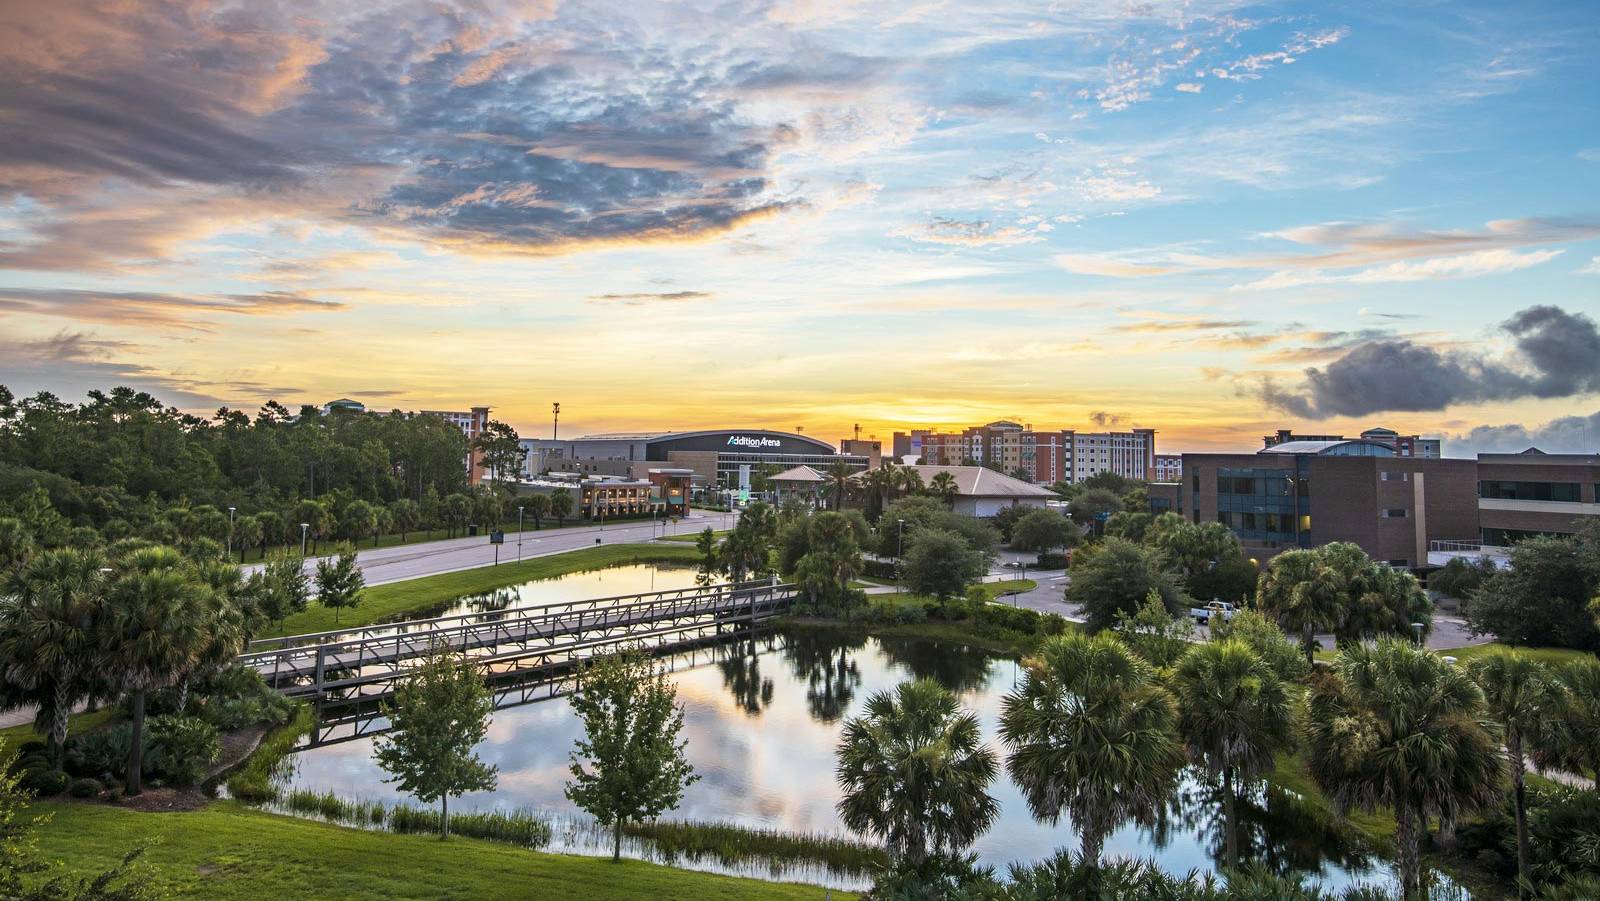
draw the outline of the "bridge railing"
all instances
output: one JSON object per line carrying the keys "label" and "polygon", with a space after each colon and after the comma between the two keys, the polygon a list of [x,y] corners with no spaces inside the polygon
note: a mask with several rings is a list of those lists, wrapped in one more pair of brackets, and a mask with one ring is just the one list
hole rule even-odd
{"label": "bridge railing", "polygon": [[736,583],[728,583],[664,590],[660,591],[557,602],[547,604],[510,607],[501,611],[482,611],[438,617],[373,624],[349,628],[256,639],[248,645],[246,653],[277,650],[301,646],[335,643],[383,636],[415,629],[447,629],[491,620],[496,618],[545,611],[553,612],[577,610],[592,607],[608,607],[630,602],[703,596],[708,592],[721,592],[774,587],[780,583],[773,580],[753,580]]}
{"label": "bridge railing", "polygon": [[[653,638],[684,631],[679,624],[711,625],[770,615],[787,606],[793,600],[795,586],[764,581],[515,608],[503,612],[435,618],[394,624],[386,629],[360,629],[317,634],[323,641],[248,652],[237,657],[239,664],[255,669],[274,684],[310,682],[290,689],[294,693],[385,681],[410,668],[411,662],[440,646],[471,655],[487,662],[559,654],[563,647],[588,649],[636,638]],[[495,650],[512,645],[510,653]]]}

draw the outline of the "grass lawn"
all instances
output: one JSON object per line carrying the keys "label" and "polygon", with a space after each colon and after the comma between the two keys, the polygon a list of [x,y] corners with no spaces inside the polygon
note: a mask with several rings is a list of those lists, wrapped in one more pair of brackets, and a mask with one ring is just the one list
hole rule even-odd
{"label": "grass lawn", "polygon": [[[119,716],[121,711],[114,705],[94,711],[74,714],[69,717],[68,736],[93,730]],[[35,731],[31,723],[25,723],[0,729],[0,738],[8,752],[14,752],[23,743],[30,741],[45,741],[47,737]]]}
{"label": "grass lawn", "polygon": [[[668,535],[658,539],[663,541],[693,543],[699,539],[701,532],[686,532],[679,534]],[[715,538],[719,540],[731,534],[731,530],[717,530],[713,532]]]}
{"label": "grass lawn", "polygon": [[400,616],[416,614],[458,598],[540,579],[615,566],[646,563],[698,563],[698,554],[692,546],[655,543],[604,545],[513,563],[505,563],[380,585],[366,589],[359,607],[343,610],[336,623],[333,609],[315,605],[286,619],[281,629],[267,631],[262,637],[313,632],[365,625]]}
{"label": "grass lawn", "polygon": [[997,600],[1003,595],[1013,592],[1025,593],[1037,589],[1037,581],[1030,579],[1013,579],[996,582],[984,583],[978,586],[988,593],[990,600]]}
{"label": "grass lawn", "polygon": [[1442,655],[1453,656],[1462,662],[1497,652],[1509,652],[1518,653],[1549,666],[1557,666],[1576,660],[1592,658],[1594,655],[1589,652],[1565,648],[1512,646],[1496,642],[1485,644],[1437,651]]}
{"label": "grass lawn", "polygon": [[[821,899],[824,888],[715,876],[630,860],[615,865],[607,859],[540,853],[496,843],[456,837],[445,843],[431,837],[359,830],[262,812],[229,801],[188,813],[141,813],[100,804],[40,802],[29,811],[54,815],[36,834],[42,855],[84,875],[111,867],[125,851],[141,844],[149,848],[142,860],[153,886],[169,896],[215,899],[309,898],[326,899],[548,898],[621,899]],[[853,897],[835,890],[834,898]]]}

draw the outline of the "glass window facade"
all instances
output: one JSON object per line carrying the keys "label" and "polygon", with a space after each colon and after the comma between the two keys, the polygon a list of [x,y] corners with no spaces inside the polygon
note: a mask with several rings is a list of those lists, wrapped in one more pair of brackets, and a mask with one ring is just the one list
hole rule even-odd
{"label": "glass window facade", "polygon": [[1299,546],[1310,547],[1310,493],[1308,479],[1290,470],[1274,468],[1223,468],[1216,473],[1218,521],[1232,529],[1240,539],[1294,545],[1298,534]]}
{"label": "glass window facade", "polygon": [[1543,501],[1577,502],[1581,500],[1580,483],[1568,483],[1525,481],[1482,480],[1479,484],[1479,497],[1484,498]]}

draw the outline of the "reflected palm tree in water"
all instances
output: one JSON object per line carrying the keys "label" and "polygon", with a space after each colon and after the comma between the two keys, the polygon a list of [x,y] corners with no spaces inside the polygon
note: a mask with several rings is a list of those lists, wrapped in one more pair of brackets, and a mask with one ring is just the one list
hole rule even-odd
{"label": "reflected palm tree in water", "polygon": [[716,663],[723,676],[723,687],[729,691],[742,711],[748,716],[757,717],[770,706],[774,695],[774,684],[772,678],[762,676],[760,669],[760,655],[771,648],[770,643],[766,647],[754,640],[738,640],[724,649],[728,655]]}
{"label": "reflected palm tree in water", "polygon": [[[1338,832],[1294,794],[1261,781],[1240,785],[1237,803],[1239,860],[1250,862],[1276,875],[1292,876],[1318,872],[1330,863],[1346,869],[1362,869],[1372,864],[1371,858]],[[1154,820],[1141,830],[1154,849],[1163,851],[1175,837],[1194,834],[1203,838],[1206,856],[1220,869],[1226,860],[1226,822],[1222,805],[1224,794],[1221,778],[1190,767]]]}
{"label": "reflected palm tree in water", "polygon": [[854,699],[862,681],[859,667],[851,652],[859,652],[866,644],[867,636],[844,630],[805,629],[790,634],[785,652],[795,676],[806,681],[808,710],[813,718],[825,724],[839,721]]}
{"label": "reflected palm tree in water", "polygon": [[459,602],[472,612],[478,614],[483,614],[482,620],[486,622],[502,619],[505,611],[521,597],[515,589],[506,588],[464,597]]}
{"label": "reflected palm tree in water", "polygon": [[989,652],[971,646],[930,642],[926,640],[910,639],[879,638],[878,642],[885,657],[892,663],[907,670],[914,679],[931,679],[957,694],[979,690],[986,686],[997,658]]}

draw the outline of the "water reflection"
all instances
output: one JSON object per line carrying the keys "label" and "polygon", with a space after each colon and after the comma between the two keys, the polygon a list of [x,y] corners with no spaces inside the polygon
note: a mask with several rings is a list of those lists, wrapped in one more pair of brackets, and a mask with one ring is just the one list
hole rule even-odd
{"label": "water reflection", "polygon": [[696,568],[685,566],[634,564],[574,573],[532,581],[486,593],[459,598],[423,611],[408,612],[402,619],[430,618],[478,613],[492,614],[518,608],[557,603],[579,599],[604,598],[688,588],[696,586]]}
{"label": "water reflection", "polygon": [[[685,711],[687,753],[701,779],[688,789],[673,819],[729,822],[750,827],[842,835],[835,807],[839,799],[834,754],[843,718],[859,714],[868,696],[912,677],[932,678],[954,689],[978,718],[988,743],[997,750],[1001,699],[1018,677],[1018,663],[952,643],[877,639],[843,629],[806,629],[774,638],[741,636],[709,653],[701,651],[673,673]],[[497,711],[479,754],[501,772],[497,791],[464,796],[459,809],[536,808],[568,821],[578,814],[563,796],[569,752],[582,729],[565,698]],[[1343,842],[1289,794],[1258,785],[1243,794],[1239,806],[1241,860],[1260,861],[1278,872],[1310,874],[1331,887],[1369,880],[1392,885],[1387,866]],[[1223,848],[1220,787],[1203,774],[1191,772],[1151,825],[1125,825],[1107,838],[1106,855],[1149,857],[1171,872],[1213,871]],[[1079,839],[1066,817],[1055,827],[1033,821],[1020,791],[1002,774],[991,790],[1002,808],[995,824],[972,848],[983,863],[1003,870],[1009,863],[1039,861],[1062,847],[1076,848]],[[373,761],[370,738],[298,752],[292,780],[296,787],[388,802],[398,798]],[[609,854],[607,844],[585,845],[586,829],[564,831],[559,850]],[[858,879],[806,876],[844,889],[859,886]]]}

